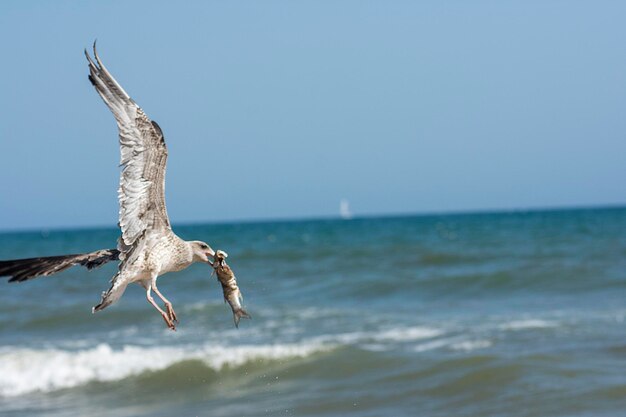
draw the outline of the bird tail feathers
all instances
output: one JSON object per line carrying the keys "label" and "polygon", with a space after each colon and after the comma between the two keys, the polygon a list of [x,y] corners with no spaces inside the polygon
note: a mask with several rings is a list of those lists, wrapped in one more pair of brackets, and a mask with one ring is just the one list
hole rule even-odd
{"label": "bird tail feathers", "polygon": [[116,279],[120,276],[118,274],[113,278],[111,287],[106,291],[102,293],[102,297],[100,303],[92,308],[92,313],[94,313],[102,310],[114,303],[122,296],[128,284],[120,281],[122,280]]}

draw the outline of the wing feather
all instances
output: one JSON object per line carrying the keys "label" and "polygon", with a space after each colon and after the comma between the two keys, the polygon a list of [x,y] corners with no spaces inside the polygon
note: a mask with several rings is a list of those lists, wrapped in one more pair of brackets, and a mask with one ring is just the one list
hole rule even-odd
{"label": "wing feather", "polygon": [[121,158],[120,163],[122,168],[118,196],[120,206],[119,223],[122,233],[119,249],[122,253],[121,258],[149,230],[167,229],[171,228],[166,208],[164,191],[167,156],[167,149],[162,131],[156,122],[151,121],[113,77],[102,63],[97,53],[94,42],[94,60],[85,49],[90,71],[89,78],[96,90],[115,117],[118,127]]}
{"label": "wing feather", "polygon": [[115,249],[107,249],[84,254],[79,254],[56,256],[0,261],[0,277],[5,276],[11,277],[8,282],[20,282],[41,276],[47,276],[61,272],[75,265],[81,265],[89,269],[93,269],[111,261],[119,259],[119,251]]}

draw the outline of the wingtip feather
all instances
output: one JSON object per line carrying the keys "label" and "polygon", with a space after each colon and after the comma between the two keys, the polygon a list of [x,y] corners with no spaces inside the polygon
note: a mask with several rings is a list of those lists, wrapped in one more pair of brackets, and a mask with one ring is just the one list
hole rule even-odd
{"label": "wingtip feather", "polygon": [[97,60],[100,65],[100,61],[97,52],[97,39],[94,39],[93,46],[92,46],[95,59]]}

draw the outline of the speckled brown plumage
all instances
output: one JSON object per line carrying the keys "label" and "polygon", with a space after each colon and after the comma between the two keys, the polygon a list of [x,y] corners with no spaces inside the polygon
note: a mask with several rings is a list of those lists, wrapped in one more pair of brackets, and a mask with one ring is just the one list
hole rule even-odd
{"label": "speckled brown plumage", "polygon": [[[161,127],[149,118],[106,69],[99,57],[94,43],[93,58],[85,51],[89,69],[89,80],[114,116],[118,127],[121,158],[120,162],[121,172],[118,192],[119,206],[119,225],[121,232],[117,249],[112,249],[83,254],[4,261],[0,262],[0,275],[9,275],[12,281],[24,281],[37,276],[54,274],[77,264],[92,268],[112,260],[119,260],[118,271],[112,279],[110,288],[102,294],[101,300],[91,311],[97,312],[116,302],[123,294],[128,284],[137,282],[146,289],[146,298],[161,314],[168,327],[174,330],[178,320],[171,303],[159,292],[156,281],[159,276],[169,272],[180,271],[195,262],[208,263],[215,253],[206,243],[198,241],[183,241],[172,231],[165,204],[165,176],[168,153]],[[152,291],[164,302],[166,311],[162,310],[155,302],[151,295]]]}

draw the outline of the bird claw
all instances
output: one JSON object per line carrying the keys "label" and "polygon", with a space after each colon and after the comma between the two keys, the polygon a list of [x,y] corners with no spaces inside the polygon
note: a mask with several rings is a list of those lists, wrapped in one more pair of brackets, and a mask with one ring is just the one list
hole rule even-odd
{"label": "bird claw", "polygon": [[168,315],[164,314],[162,314],[162,316],[167,325],[170,330],[175,331],[176,331],[176,327],[174,321],[169,318]]}
{"label": "bird claw", "polygon": [[178,323],[179,322],[177,318],[176,314],[171,304],[167,304],[166,307],[168,317],[170,321],[174,323]]}

